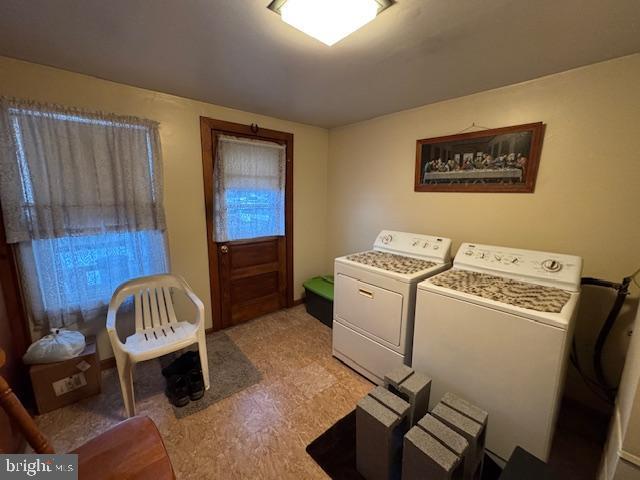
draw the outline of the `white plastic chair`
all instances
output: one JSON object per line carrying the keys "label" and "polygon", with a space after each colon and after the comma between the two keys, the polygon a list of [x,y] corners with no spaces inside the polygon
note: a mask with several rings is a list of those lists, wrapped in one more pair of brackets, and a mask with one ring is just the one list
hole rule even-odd
{"label": "white plastic chair", "polygon": [[[115,357],[126,413],[130,417],[135,415],[135,407],[133,383],[133,369],[136,363],[159,357],[180,350],[197,342],[205,387],[209,389],[210,383],[206,347],[204,319],[204,305],[182,277],[168,274],[161,274],[137,278],[124,283],[115,290],[109,305],[107,319],[107,329]],[[135,333],[127,338],[124,343],[120,340],[116,328],[117,311],[124,301],[134,295],[135,319]],[[197,316],[193,323],[178,320],[175,313],[172,298],[170,293],[171,289],[182,290],[197,309]]]}

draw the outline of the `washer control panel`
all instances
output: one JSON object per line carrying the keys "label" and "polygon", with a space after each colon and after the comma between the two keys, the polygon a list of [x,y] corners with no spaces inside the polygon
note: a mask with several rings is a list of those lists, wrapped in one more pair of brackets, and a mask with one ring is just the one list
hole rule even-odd
{"label": "washer control panel", "polygon": [[516,279],[575,291],[579,291],[582,272],[582,258],[576,256],[495,246],[467,243],[463,243],[457,253],[454,262],[455,267],[462,268],[505,276]]}
{"label": "washer control panel", "polygon": [[451,240],[447,238],[403,232],[383,230],[378,236],[374,244],[374,249],[402,255],[406,255],[419,258],[430,259],[434,261],[443,263],[450,262]]}

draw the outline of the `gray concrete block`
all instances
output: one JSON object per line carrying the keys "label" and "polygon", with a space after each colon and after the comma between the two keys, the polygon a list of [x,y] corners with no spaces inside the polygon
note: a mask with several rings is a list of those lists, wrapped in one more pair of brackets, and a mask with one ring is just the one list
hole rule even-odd
{"label": "gray concrete block", "polygon": [[486,429],[488,421],[488,413],[465,399],[450,392],[447,392],[440,401],[453,409],[474,420],[482,425],[482,431],[478,440],[477,450],[480,457],[478,460],[478,464],[476,467],[476,472],[468,478],[480,478],[484,459],[484,452],[486,436]]}
{"label": "gray concrete block", "polygon": [[448,392],[442,397],[441,402],[458,411],[466,416],[471,418],[485,427],[488,420],[488,412],[485,411],[453,393]]}
{"label": "gray concrete block", "polygon": [[368,395],[374,398],[402,417],[405,417],[409,413],[410,407],[409,403],[390,391],[380,386],[378,386],[371,390]]}
{"label": "gray concrete block", "polygon": [[410,426],[416,425],[417,421],[427,414],[430,396],[431,386],[431,379],[417,371],[400,384],[400,393],[403,398],[408,401],[411,406],[409,417]]}
{"label": "gray concrete block", "polygon": [[384,405],[371,396],[367,395],[360,400],[357,405],[357,409],[365,411],[379,423],[387,429],[391,429],[397,426],[402,421],[402,417],[395,412]]}
{"label": "gray concrete block", "polygon": [[484,457],[484,442],[486,427],[481,424],[443,403],[438,403],[430,413],[436,418],[465,438],[469,444],[468,452],[465,458],[464,467],[464,479],[468,480],[480,478]]}
{"label": "gray concrete block", "polygon": [[[402,458],[402,447],[403,437],[408,428],[407,419],[408,404],[385,390],[385,393],[393,397],[378,393],[382,400],[371,395],[365,397],[358,402],[356,410],[356,463],[358,471],[366,480],[394,480],[400,478],[400,474]],[[392,408],[388,407],[384,402],[392,403]]]}
{"label": "gray concrete block", "polygon": [[442,403],[438,403],[430,413],[435,417],[466,438],[469,443],[476,443],[482,431],[482,425],[470,418],[465,416],[459,412]]}
{"label": "gray concrete block", "polygon": [[463,471],[462,465],[459,457],[424,430],[418,427],[414,427],[405,435],[403,449],[402,480],[457,480],[462,479]]}
{"label": "gray concrete block", "polygon": [[431,386],[431,379],[424,375],[415,371],[407,366],[403,366],[385,375],[385,386],[388,390],[402,398],[410,404],[409,421],[411,426],[415,425],[419,419],[423,417],[428,412],[428,408]]}
{"label": "gray concrete block", "polygon": [[421,419],[417,425],[442,443],[453,452],[457,455],[462,458],[466,455],[469,445],[468,441],[461,435],[456,432],[445,424],[429,414]]}
{"label": "gray concrete block", "polygon": [[391,386],[396,388],[394,389],[399,389],[399,385],[406,379],[414,373],[414,370],[407,366],[403,365],[384,376],[385,387],[389,388]]}

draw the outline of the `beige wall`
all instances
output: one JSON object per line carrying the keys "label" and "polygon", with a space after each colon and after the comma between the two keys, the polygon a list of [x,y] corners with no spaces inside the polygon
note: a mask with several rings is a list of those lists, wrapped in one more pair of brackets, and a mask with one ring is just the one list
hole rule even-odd
{"label": "beige wall", "polygon": [[302,291],[301,283],[308,277],[324,273],[326,253],[326,195],[328,132],[324,129],[258,115],[110,82],[91,77],[6,58],[0,56],[0,95],[13,96],[108,112],[149,118],[159,122],[163,150],[165,193],[165,203],[172,270],[184,276],[205,303],[207,314],[207,326],[211,325],[210,302],[204,202],[202,176],[199,117],[204,116],[241,123],[257,123],[262,127],[294,133],[294,272],[295,298],[300,298]]}
{"label": "beige wall", "polygon": [[[461,240],[576,254],[585,258],[585,274],[617,280],[640,266],[640,136],[638,128],[640,117],[640,55],[634,55],[528,82],[397,113],[330,131],[329,170],[329,239],[327,267],[335,256],[369,247],[379,230],[385,228],[434,234],[453,238],[456,249]],[[474,123],[489,127],[499,127],[539,121],[547,124],[535,194],[439,193],[414,193],[413,186],[416,140],[459,132]]]}
{"label": "beige wall", "polygon": [[[421,107],[330,130],[328,198],[328,252],[326,263],[328,270],[335,256],[369,248],[377,233],[385,228],[446,236],[454,239],[454,252],[462,241],[467,241],[574,254],[584,257],[584,275],[619,281],[640,266],[640,55],[634,55],[520,84]],[[474,123],[487,127],[499,127],[540,121],[547,124],[535,194],[443,193],[414,193],[413,186],[416,140],[457,133]],[[610,292],[585,291],[577,328],[578,346],[586,369],[590,370],[592,345],[613,298]],[[630,301],[606,349],[605,366],[612,381],[620,373],[628,340],[627,327],[633,319],[635,303]],[[605,408],[576,377],[575,371],[570,371],[568,393],[594,407]]]}

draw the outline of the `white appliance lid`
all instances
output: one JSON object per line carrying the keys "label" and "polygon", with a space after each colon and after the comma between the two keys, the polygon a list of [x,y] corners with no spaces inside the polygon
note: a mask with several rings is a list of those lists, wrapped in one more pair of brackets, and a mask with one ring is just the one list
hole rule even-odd
{"label": "white appliance lid", "polygon": [[468,302],[525,318],[547,325],[567,330],[573,317],[574,312],[577,307],[577,302],[580,295],[579,292],[569,292],[569,298],[562,308],[562,312],[550,312],[535,310],[521,306],[505,303],[499,299],[488,298],[473,294],[437,285],[431,282],[441,274],[440,274],[424,280],[418,284],[418,292],[423,291],[437,293],[454,299]]}
{"label": "white appliance lid", "polygon": [[451,240],[447,238],[413,233],[387,230],[383,230],[377,237],[373,245],[374,250],[380,251],[422,259],[434,262],[439,264],[451,262]]}
{"label": "white appliance lid", "polygon": [[454,268],[463,269],[500,276],[526,282],[577,292],[580,288],[583,262],[581,257],[569,255],[471,243],[463,243],[456,254],[454,261]]}

